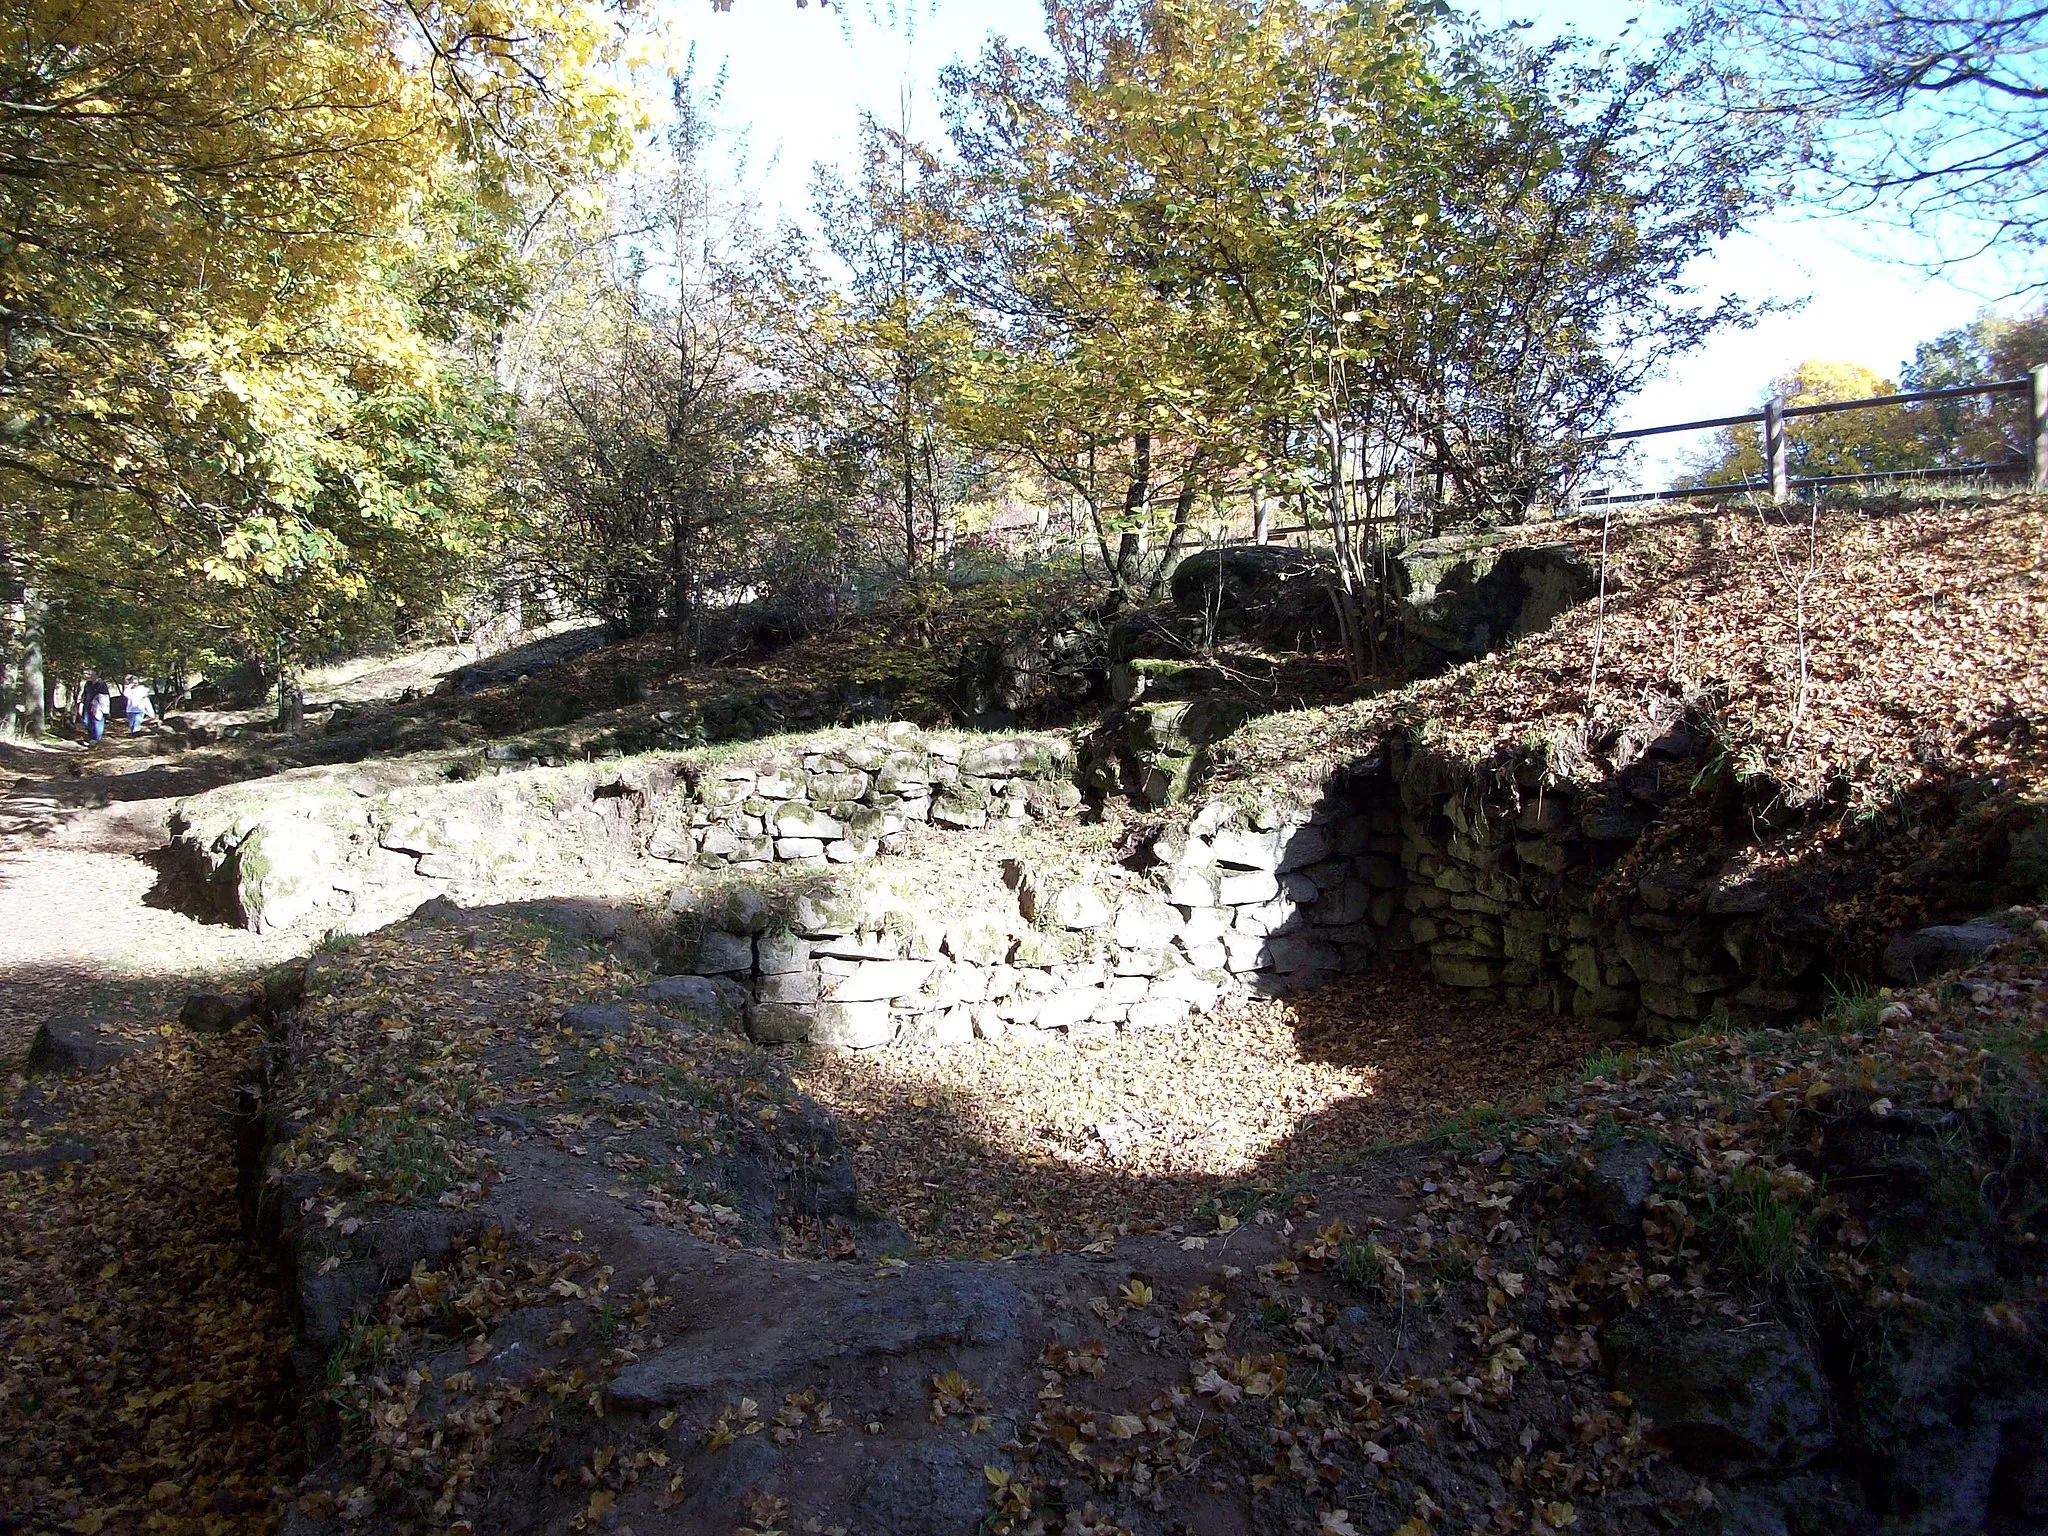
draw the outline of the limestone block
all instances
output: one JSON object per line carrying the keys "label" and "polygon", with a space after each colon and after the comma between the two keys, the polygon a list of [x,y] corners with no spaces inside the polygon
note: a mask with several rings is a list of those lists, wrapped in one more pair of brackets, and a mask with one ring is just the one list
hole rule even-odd
{"label": "limestone block", "polygon": [[1216,833],[1212,841],[1214,856],[1219,864],[1247,870],[1274,871],[1280,867],[1282,852],[1280,835],[1277,829],[1263,832],[1237,828],[1225,828]]}
{"label": "limestone block", "polygon": [[1117,976],[1149,977],[1159,975],[1167,966],[1166,952],[1162,949],[1140,950],[1119,950],[1112,966]]}
{"label": "limestone block", "polygon": [[1397,861],[1378,855],[1360,855],[1353,862],[1359,876],[1375,889],[1390,890],[1396,889],[1402,884],[1402,873]]}
{"label": "limestone block", "polygon": [[825,843],[817,838],[782,837],[774,840],[774,853],[777,860],[782,862],[825,863]]}
{"label": "limestone block", "polygon": [[1497,917],[1510,910],[1507,903],[1482,894],[1471,893],[1467,894],[1454,894],[1449,897],[1446,905],[1450,910],[1461,913],[1485,915]]}
{"label": "limestone block", "polygon": [[699,837],[687,828],[660,828],[650,835],[646,849],[648,857],[669,862],[694,862],[699,850]]}
{"label": "limestone block", "polygon": [[1159,978],[1153,984],[1151,995],[1154,1000],[1169,1000],[1185,1002],[1195,1010],[1206,1013],[1214,1010],[1222,993],[1222,983],[1191,970],[1181,970]]}
{"label": "limestone block", "polygon": [[1226,956],[1225,965],[1233,974],[1245,974],[1271,968],[1271,954],[1268,940],[1262,935],[1231,932],[1222,941]]}
{"label": "limestone block", "polygon": [[1392,920],[1396,905],[1393,893],[1389,891],[1381,891],[1374,895],[1367,919],[1375,928],[1385,928]]}
{"label": "limestone block", "polygon": [[1042,1000],[1034,1023],[1041,1029],[1069,1028],[1090,1016],[1105,1000],[1104,993],[1098,988],[1076,987],[1050,993]]}
{"label": "limestone block", "polygon": [[1580,985],[1574,989],[1572,1011],[1578,1017],[1633,1016],[1637,1007],[1637,995],[1634,991],[1603,987],[1593,988]]}
{"label": "limestone block", "polygon": [[886,759],[877,771],[873,784],[875,791],[882,794],[913,798],[925,798],[932,778],[925,759],[907,754],[895,754]]}
{"label": "limestone block", "polygon": [[757,1002],[749,1012],[746,1031],[755,1040],[765,1044],[794,1043],[811,1038],[815,1023],[814,1011],[806,1007],[793,1006],[779,1002]]}
{"label": "limestone block", "polygon": [[847,1049],[870,1049],[887,1044],[893,1037],[897,1025],[885,1000],[836,1000],[818,1004],[809,1038],[814,1045]]}
{"label": "limestone block", "polygon": [[780,771],[772,770],[757,777],[754,787],[754,795],[760,799],[772,801],[794,801],[804,798],[806,787],[802,780]]}
{"label": "limestone block", "polygon": [[1021,967],[1043,967],[1059,963],[1065,957],[1060,942],[1051,934],[1033,930],[1018,936],[1011,947],[1009,958],[1012,964]]}
{"label": "limestone block", "polygon": [[1269,942],[1268,951],[1271,968],[1283,974],[1296,975],[1318,972],[1333,972],[1342,969],[1343,956],[1336,946],[1324,940],[1305,935],[1289,935],[1275,938]]}
{"label": "limestone block", "polygon": [[1038,995],[1029,995],[1019,992],[1008,997],[993,1005],[997,1017],[1006,1024],[1022,1026],[1035,1026],[1043,1000]]}
{"label": "limestone block", "polygon": [[1523,866],[1553,874],[1562,874],[1569,865],[1569,857],[1565,848],[1557,842],[1545,839],[1521,839],[1516,844],[1517,856]]}
{"label": "limestone block", "polygon": [[840,936],[854,932],[857,926],[857,904],[850,895],[838,891],[800,894],[793,905],[789,924],[797,933],[810,937]]}
{"label": "limestone block", "polygon": [[979,966],[955,962],[937,966],[930,980],[929,990],[935,1002],[942,1006],[982,1003],[987,997],[988,972]]}
{"label": "limestone block", "polygon": [[865,931],[814,940],[810,946],[810,954],[818,959],[839,962],[858,962],[868,960],[893,960],[901,957],[900,941],[892,934],[876,931]]}
{"label": "limestone block", "polygon": [[1355,817],[1338,823],[1333,843],[1335,852],[1340,856],[1350,857],[1365,853],[1371,845],[1372,835],[1372,826],[1369,820],[1363,817]]}
{"label": "limestone block", "polygon": [[980,829],[988,824],[988,813],[985,808],[976,806],[972,807],[955,802],[942,800],[933,803],[930,809],[930,820],[938,825],[956,829]]}
{"label": "limestone block", "polygon": [[983,777],[1012,777],[1037,773],[1050,763],[1051,755],[1045,743],[1025,738],[975,743],[959,755],[958,764],[964,774]]}
{"label": "limestone block", "polygon": [[913,993],[920,988],[933,969],[932,962],[920,960],[872,960],[859,962],[852,974],[836,979],[825,993],[826,1002],[852,1003],[882,1000]]}
{"label": "limestone block", "polygon": [[1567,946],[1562,963],[1564,974],[1583,988],[1597,989],[1602,986],[1600,957],[1597,949],[1589,943],[1575,943]]}
{"label": "limestone block", "polygon": [[1352,877],[1354,870],[1352,861],[1341,859],[1328,859],[1304,868],[1299,872],[1308,877],[1320,892],[1336,888]]}
{"label": "limestone block", "polygon": [[942,940],[943,952],[958,961],[984,966],[996,965],[1005,960],[1013,942],[1011,935],[999,921],[986,915],[961,919],[946,927]]}
{"label": "limestone block", "polygon": [[1470,894],[1475,888],[1471,876],[1467,871],[1453,866],[1445,865],[1435,870],[1431,876],[1432,884],[1439,890],[1452,894]]}
{"label": "limestone block", "polygon": [[1219,896],[1219,876],[1214,868],[1191,864],[1179,864],[1161,871],[1166,900],[1174,904],[1185,907],[1205,907],[1215,905]]}
{"label": "limestone block", "polygon": [[1190,965],[1199,970],[1222,970],[1229,966],[1229,951],[1221,937],[1215,939],[1192,943],[1183,942],[1183,950]]}
{"label": "limestone block", "polygon": [[1110,980],[1104,990],[1110,1003],[1127,1005],[1143,1001],[1150,995],[1150,979],[1140,975],[1120,975]]}
{"label": "limestone block", "polygon": [[810,775],[808,783],[810,798],[815,802],[853,802],[861,800],[868,792],[870,782],[867,774],[856,771],[820,772]]}
{"label": "limestone block", "polygon": [[1180,936],[1185,943],[1202,943],[1218,940],[1230,927],[1234,915],[1232,909],[1208,905],[1188,909]]}
{"label": "limestone block", "polygon": [[727,977],[669,976],[660,978],[636,990],[633,996],[666,1014],[689,1020],[711,1028],[738,1028],[743,1025],[749,1003],[745,988]]}
{"label": "limestone block", "polygon": [[1299,869],[1328,858],[1332,850],[1331,838],[1321,826],[1309,825],[1284,830],[1277,867],[1282,873]]}
{"label": "limestone block", "polygon": [[956,766],[961,762],[966,750],[966,744],[958,740],[941,738],[932,740],[926,743],[926,750],[932,758],[947,765]]}
{"label": "limestone block", "polygon": [[699,795],[703,803],[709,806],[735,806],[755,793],[755,777],[751,771],[742,770],[705,779],[699,786]]}
{"label": "limestone block", "polygon": [[1224,874],[1219,882],[1219,904],[1229,906],[1258,905],[1272,900],[1279,892],[1278,880],[1270,870],[1249,870]]}
{"label": "limestone block", "polygon": [[1109,965],[1100,958],[1057,965],[1050,972],[1055,988],[1102,985],[1111,973]]}
{"label": "limestone block", "polygon": [[1545,793],[1525,802],[1516,817],[1516,827],[1525,833],[1546,834],[1562,831],[1574,821],[1573,807],[1567,797],[1554,793]]}
{"label": "limestone block", "polygon": [[1511,920],[1520,914],[1510,913],[1502,934],[1502,952],[1511,959],[1534,962],[1543,961],[1548,951],[1548,942],[1541,927],[1531,928]]}
{"label": "limestone block", "polygon": [[809,839],[828,841],[842,837],[846,830],[842,822],[810,806],[798,803],[790,803],[778,807],[769,819],[774,833],[778,838]]}
{"label": "limestone block", "polygon": [[1431,970],[1437,981],[1444,985],[1462,988],[1484,988],[1494,986],[1499,980],[1498,968],[1493,962],[1475,956],[1447,954],[1436,948],[1430,955]]}
{"label": "limestone block", "polygon": [[861,840],[839,839],[824,845],[826,861],[837,864],[850,864],[863,863],[875,857],[880,845],[877,839],[869,838]]}
{"label": "limestone block", "polygon": [[1006,964],[996,964],[987,970],[986,996],[991,1001],[998,1001],[1011,995],[1018,988],[1020,974],[1016,967]]}
{"label": "limestone block", "polygon": [[753,943],[750,937],[717,929],[706,929],[700,935],[696,962],[692,968],[696,975],[751,973],[754,962]]}
{"label": "limestone block", "polygon": [[1300,909],[1293,900],[1283,895],[1259,905],[1237,908],[1233,926],[1236,932],[1263,936],[1290,933],[1303,926],[1305,919]]}
{"label": "limestone block", "polygon": [[773,861],[774,840],[766,836],[741,838],[727,862],[737,865],[746,863],[763,864]]}
{"label": "limestone block", "polygon": [[1071,1026],[1068,1031],[1069,1038],[1077,1044],[1103,1045],[1113,1042],[1117,1033],[1117,1027],[1127,1015],[1128,1009],[1122,1006],[1102,1005],[1090,1017]]}
{"label": "limestone block", "polygon": [[963,1007],[938,1009],[914,1019],[903,1027],[897,1042],[907,1046],[941,1049],[950,1049],[972,1044],[976,1033],[972,1011]]}
{"label": "limestone block", "polygon": [[1191,837],[1199,839],[1210,839],[1219,831],[1233,824],[1236,819],[1236,810],[1228,801],[1212,800],[1203,805],[1189,821],[1188,830]]}
{"label": "limestone block", "polygon": [[756,967],[763,976],[781,974],[808,969],[812,958],[812,945],[809,941],[787,932],[772,932],[761,935],[756,942]]}
{"label": "limestone block", "polygon": [[756,996],[762,1003],[796,1004],[810,1004],[819,1001],[821,990],[821,976],[816,970],[807,967],[802,970],[761,976],[756,983]]}
{"label": "limestone block", "polygon": [[1150,896],[1136,895],[1124,899],[1117,906],[1112,933],[1116,943],[1127,948],[1153,950],[1161,949],[1182,931],[1184,924],[1179,912],[1167,902]]}
{"label": "limestone block", "polygon": [[1372,891],[1363,882],[1354,880],[1344,885],[1322,893],[1306,914],[1310,921],[1322,928],[1350,928],[1364,923],[1371,907]]}
{"label": "limestone block", "polygon": [[1050,908],[1052,921],[1072,932],[1097,928],[1110,921],[1110,911],[1103,899],[1091,886],[1075,885],[1061,890],[1053,897]]}

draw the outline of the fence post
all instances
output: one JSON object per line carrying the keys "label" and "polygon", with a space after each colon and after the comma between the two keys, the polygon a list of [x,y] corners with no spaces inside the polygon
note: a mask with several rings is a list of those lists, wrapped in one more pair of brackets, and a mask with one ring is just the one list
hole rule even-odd
{"label": "fence post", "polygon": [[1765,453],[1770,476],[1771,496],[1774,503],[1783,504],[1790,499],[1789,473],[1782,398],[1774,396],[1765,404]]}
{"label": "fence post", "polygon": [[2048,492],[2048,364],[2041,364],[2031,369],[2030,452],[2030,488],[2037,492]]}

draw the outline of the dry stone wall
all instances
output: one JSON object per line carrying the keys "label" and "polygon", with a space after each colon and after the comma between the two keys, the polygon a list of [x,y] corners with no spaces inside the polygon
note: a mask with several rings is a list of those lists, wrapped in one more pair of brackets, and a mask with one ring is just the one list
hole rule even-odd
{"label": "dry stone wall", "polygon": [[259,932],[316,922],[363,932],[440,895],[474,904],[537,888],[583,889],[611,878],[679,865],[743,870],[861,863],[882,852],[900,852],[912,824],[972,829],[1064,814],[1080,804],[1065,738],[937,736],[900,724],[866,736],[841,734],[748,754],[665,756],[505,772],[464,780],[383,777],[375,767],[300,770],[259,784],[233,786],[186,800],[174,812],[172,851],[191,901]]}
{"label": "dry stone wall", "polygon": [[1007,878],[933,896],[920,890],[919,827],[974,835],[1069,821],[1082,803],[1071,746],[1062,736],[928,736],[907,726],[824,737],[755,753],[642,758],[452,782],[381,785],[363,775],[289,776],[262,794],[222,790],[181,806],[177,844],[218,903],[255,928],[306,920],[365,929],[442,894],[466,903],[604,884],[652,894],[687,872],[672,901],[689,970],[718,984],[728,1013],[762,1039],[866,1048],[896,1040],[942,1043],[1015,1033],[1027,1039],[1173,1027],[1236,996],[1285,990],[1410,955],[1445,985],[1492,993],[1531,1011],[1570,1011],[1656,1036],[1712,1016],[1776,1019],[1813,1002],[1816,958],[1762,922],[1768,896],[1755,870],[1737,858],[1712,878],[1618,868],[1695,762],[1697,734],[1674,716],[1611,751],[1598,783],[1555,784],[1541,752],[1509,752],[1475,763],[1398,732],[1304,798],[1250,793],[1180,809],[1142,844],[1064,858],[1072,837],[1009,837]]}
{"label": "dry stone wall", "polygon": [[1443,985],[1485,993],[1534,1012],[1569,1012],[1636,1033],[1665,1036],[1718,1013],[1734,1020],[1776,1020],[1812,1004],[1819,985],[1814,951],[1787,944],[1758,923],[1768,897],[1755,868],[1737,857],[1706,881],[1623,864],[1677,782],[1693,777],[1696,734],[1679,718],[1620,746],[1620,764],[1597,782],[1553,783],[1541,752],[1515,751],[1477,764],[1396,733],[1374,755],[1331,776],[1314,799],[1212,800],[1155,833],[1138,858],[1098,857],[1084,868],[1010,860],[1004,886],[935,914],[914,900],[836,886],[790,899],[756,885],[677,901],[699,938],[693,968],[745,992],[749,1027],[760,1039],[865,1048],[901,1040],[940,1044],[995,1037],[1093,1036],[1176,1025],[1233,997],[1284,991],[1409,956]]}

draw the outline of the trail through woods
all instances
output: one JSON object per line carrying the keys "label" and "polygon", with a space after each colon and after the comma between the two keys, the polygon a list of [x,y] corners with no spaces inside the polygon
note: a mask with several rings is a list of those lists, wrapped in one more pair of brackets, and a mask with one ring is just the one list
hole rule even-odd
{"label": "trail through woods", "polygon": [[[159,847],[170,798],[195,786],[158,766],[150,738],[112,743],[92,756],[95,767],[142,770],[117,777],[73,777],[77,751],[9,748],[12,781],[0,804],[0,1160],[0,1531],[226,1533],[272,1529],[277,1485],[294,1479],[284,1361],[287,1334],[275,1272],[241,1237],[230,1111],[245,1042],[192,1037],[169,1022],[185,991],[281,957],[294,942],[197,921],[151,902],[159,877],[145,857]],[[25,1076],[22,1054],[43,1019],[106,1013],[141,1051],[99,1073]]]}

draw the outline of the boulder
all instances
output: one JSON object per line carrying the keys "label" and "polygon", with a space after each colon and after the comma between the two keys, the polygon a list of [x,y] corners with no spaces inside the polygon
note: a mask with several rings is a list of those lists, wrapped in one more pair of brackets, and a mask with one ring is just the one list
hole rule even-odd
{"label": "boulder", "polygon": [[199,1034],[220,1034],[257,1015],[262,1007],[262,994],[253,992],[228,994],[210,992],[190,994],[180,1009],[179,1020],[184,1027]]}
{"label": "boulder", "polygon": [[1546,627],[1562,613],[1597,595],[1598,571],[1570,545],[1559,543],[1507,546],[1500,537],[1467,535],[1420,541],[1392,557],[1391,586],[1400,605],[1413,666],[1441,667],[1498,651],[1516,639]]}
{"label": "boulder", "polygon": [[633,997],[654,1007],[664,1013],[717,1029],[737,1028],[745,1018],[746,998],[744,989],[724,977],[690,976],[672,976],[662,978],[636,990]]}
{"label": "boulder", "polygon": [[2012,930],[1996,920],[1981,919],[1964,924],[1931,926],[1894,938],[1885,948],[1882,963],[1886,976],[1896,983],[1910,984],[1978,963],[1990,949],[2013,938]]}
{"label": "boulder", "polygon": [[608,1005],[584,1004],[571,1007],[562,1015],[562,1025],[578,1034],[597,1036],[625,1034],[631,1029],[631,1018],[624,1008]]}
{"label": "boulder", "polygon": [[1251,634],[1293,646],[1315,648],[1336,637],[1335,615],[1328,595],[1329,573],[1328,561],[1285,545],[1231,545],[1197,552],[1181,562],[1170,579],[1169,592],[1173,607],[1220,634]]}
{"label": "boulder", "polygon": [[1688,1328],[1670,1307],[1653,1305],[1626,1315],[1604,1331],[1600,1342],[1616,1387],[1627,1393],[1680,1460],[1697,1471],[1791,1469],[1808,1463],[1833,1443],[1824,1377],[1808,1343],[1776,1320],[1728,1330],[1712,1324]]}
{"label": "boulder", "polygon": [[26,1064],[30,1072],[98,1071],[134,1053],[139,1047],[116,1032],[115,1021],[105,1016],[83,1016],[47,1020],[39,1025],[28,1049]]}
{"label": "boulder", "polygon": [[1655,1147],[1639,1142],[1618,1142],[1599,1150],[1587,1180],[1587,1201],[1597,1219],[1610,1227],[1635,1228],[1654,1184],[1650,1164],[1659,1154]]}

